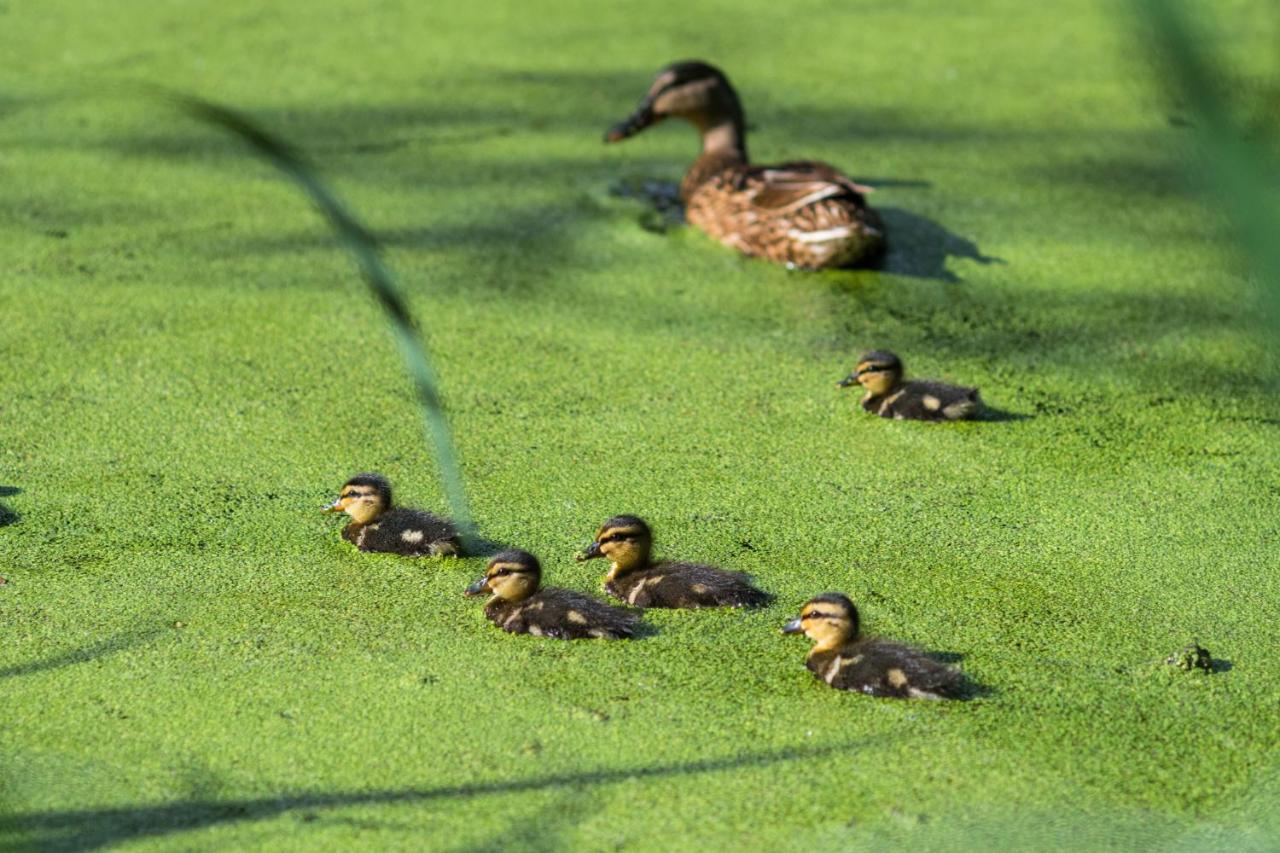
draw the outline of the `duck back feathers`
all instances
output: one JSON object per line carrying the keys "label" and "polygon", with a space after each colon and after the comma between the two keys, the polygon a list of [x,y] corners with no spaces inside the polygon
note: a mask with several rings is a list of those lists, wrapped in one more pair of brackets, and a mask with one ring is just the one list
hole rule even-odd
{"label": "duck back feathers", "polygon": [[861,187],[827,163],[800,161],[770,166],[752,166],[742,162],[695,162],[681,186],[686,204],[686,219],[713,238],[748,255],[805,270],[846,266],[876,257],[884,246],[884,226],[878,215],[866,206]]}
{"label": "duck back feathers", "polygon": [[544,588],[517,603],[497,598],[485,605],[485,614],[497,626],[511,633],[524,633],[566,640],[591,638],[610,639],[625,639],[633,636],[639,623],[638,614],[610,605],[578,592],[560,588]]}
{"label": "duck back feathers", "polygon": [[632,571],[606,582],[605,588],[608,593],[636,607],[681,608],[726,607],[752,607],[766,605],[771,597],[749,583],[743,574],[704,565],[680,562],[661,562],[642,569]]}
{"label": "duck back feathers", "polygon": [[458,532],[451,521],[426,511],[410,509],[391,509],[369,524],[350,523],[342,530],[342,536],[363,551],[386,552],[415,557],[445,555],[456,555],[460,550]]}
{"label": "duck back feathers", "polygon": [[964,677],[955,669],[939,662],[910,646],[874,638],[854,642],[835,650],[813,651],[806,660],[806,665],[817,677],[836,689],[853,690],[880,697],[944,699],[963,699]]}
{"label": "duck back feathers", "polygon": [[977,388],[948,385],[937,382],[916,380],[903,383],[884,395],[868,397],[861,402],[866,411],[888,418],[939,421],[970,419],[981,413],[983,405]]}

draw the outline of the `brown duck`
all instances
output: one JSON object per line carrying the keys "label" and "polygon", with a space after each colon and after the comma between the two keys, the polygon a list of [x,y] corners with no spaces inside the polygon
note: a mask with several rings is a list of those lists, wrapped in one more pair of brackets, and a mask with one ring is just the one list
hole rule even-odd
{"label": "brown duck", "polygon": [[713,238],[742,252],[794,268],[815,269],[849,266],[874,259],[883,250],[885,229],[878,215],[864,203],[863,193],[870,191],[828,164],[815,161],[794,161],[771,166],[750,165],[746,152],[744,114],[737,95],[722,71],[702,61],[681,61],[661,69],[635,113],[605,134],[607,143],[623,140],[672,115],[693,123],[702,138],[702,151],[680,182],[680,195],[686,209],[686,218]]}
{"label": "brown duck", "polygon": [[837,384],[842,388],[860,384],[866,391],[860,405],[868,412],[887,418],[932,421],[948,421],[975,418],[983,412],[984,406],[976,388],[950,385],[938,382],[917,380],[903,381],[904,368],[900,359],[892,352],[877,350],[863,355],[850,375]]}
{"label": "brown duck", "polygon": [[487,594],[491,596],[484,608],[486,616],[497,626],[511,633],[522,633],[568,640],[589,638],[620,639],[633,637],[640,618],[633,612],[604,603],[584,594],[566,589],[541,587],[541,565],[535,556],[522,550],[509,550],[494,556],[487,567],[485,575],[467,588],[464,594],[469,597]]}
{"label": "brown duck", "polygon": [[337,500],[325,508],[325,512],[344,512],[353,520],[342,529],[342,536],[362,551],[389,552],[411,557],[438,556],[456,556],[461,550],[457,529],[450,520],[426,511],[392,507],[392,488],[386,478],[373,472],[354,476],[344,484]]}
{"label": "brown duck", "polygon": [[621,515],[610,518],[600,528],[594,540],[576,559],[580,561],[607,557],[612,565],[605,578],[604,589],[611,595],[637,607],[684,608],[761,606],[768,603],[770,596],[750,584],[743,574],[705,565],[673,561],[652,562],[651,557],[652,535],[647,523],[635,516]]}
{"label": "brown duck", "polygon": [[857,609],[847,597],[838,593],[827,593],[813,598],[804,605],[800,616],[785,625],[781,631],[788,634],[803,633],[816,642],[806,659],[806,668],[833,688],[858,691],[874,696],[904,698],[955,699],[964,697],[964,678],[957,670],[936,661],[913,647],[877,638],[859,638],[859,618]]}

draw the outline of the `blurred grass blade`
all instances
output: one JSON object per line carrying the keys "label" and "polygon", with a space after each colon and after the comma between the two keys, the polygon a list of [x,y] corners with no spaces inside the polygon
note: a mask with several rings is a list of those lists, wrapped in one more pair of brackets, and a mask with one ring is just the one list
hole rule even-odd
{"label": "blurred grass blade", "polygon": [[1160,66],[1172,88],[1192,113],[1203,155],[1200,179],[1206,182],[1231,219],[1239,240],[1252,259],[1253,265],[1262,280],[1263,298],[1269,305],[1272,322],[1280,323],[1280,242],[1274,234],[1280,223],[1280,197],[1275,190],[1280,169],[1267,148],[1251,139],[1227,107],[1229,101],[1219,82],[1226,77],[1223,69],[1200,48],[1206,42],[1185,13],[1183,5],[1175,0],[1132,0],[1148,27]]}
{"label": "blurred grass blade", "polygon": [[240,113],[200,99],[179,95],[166,95],[181,109],[204,123],[228,132],[246,142],[257,153],[297,183],[327,218],[341,242],[356,259],[370,290],[385,313],[415,389],[435,452],[449,510],[461,533],[465,553],[476,554],[478,541],[469,509],[455,445],[438,390],[438,381],[428,353],[416,329],[406,304],[378,252],[375,240],[319,179],[301,154],[257,126]]}

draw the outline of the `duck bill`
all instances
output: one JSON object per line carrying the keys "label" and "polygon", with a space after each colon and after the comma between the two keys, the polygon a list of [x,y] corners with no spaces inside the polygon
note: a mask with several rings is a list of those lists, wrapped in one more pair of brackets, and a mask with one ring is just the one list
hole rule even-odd
{"label": "duck bill", "polygon": [[781,629],[781,633],[786,634],[795,634],[802,633],[803,629],[800,618],[794,618],[785,624]]}
{"label": "duck bill", "polygon": [[647,98],[628,118],[612,127],[605,135],[604,140],[607,144],[621,141],[633,136],[658,121],[658,116],[654,113],[651,102]]}
{"label": "duck bill", "polygon": [[599,542],[592,542],[586,549],[575,556],[576,562],[581,562],[605,556],[603,555]]}
{"label": "duck bill", "polygon": [[332,503],[323,507],[322,512],[329,513],[342,512],[341,498]]}
{"label": "duck bill", "polygon": [[464,592],[464,596],[469,597],[474,597],[491,593],[491,589],[489,586],[487,577],[482,577],[467,587]]}
{"label": "duck bill", "polygon": [[850,375],[837,383],[837,387],[842,388],[846,388],[858,384],[858,373],[851,373]]}

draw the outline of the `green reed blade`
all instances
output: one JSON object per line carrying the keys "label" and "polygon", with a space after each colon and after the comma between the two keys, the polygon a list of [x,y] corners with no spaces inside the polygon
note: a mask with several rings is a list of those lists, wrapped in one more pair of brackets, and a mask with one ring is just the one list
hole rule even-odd
{"label": "green reed blade", "polygon": [[196,98],[183,95],[166,95],[180,109],[207,124],[228,132],[246,142],[258,154],[296,182],[327,218],[341,242],[354,256],[373,295],[384,311],[415,390],[435,453],[449,510],[461,534],[465,553],[475,553],[478,540],[468,504],[456,447],[439,392],[439,384],[428,352],[389,270],[381,260],[375,240],[319,179],[301,154],[286,143],[268,133],[239,112]]}

